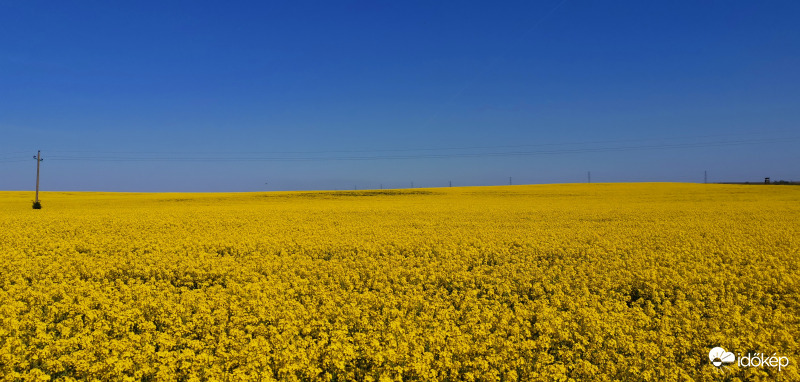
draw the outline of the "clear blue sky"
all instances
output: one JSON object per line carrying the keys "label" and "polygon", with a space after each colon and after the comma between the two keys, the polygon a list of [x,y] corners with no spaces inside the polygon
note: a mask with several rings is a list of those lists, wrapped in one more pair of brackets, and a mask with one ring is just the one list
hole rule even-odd
{"label": "clear blue sky", "polygon": [[155,191],[240,191],[361,188],[462,185],[522,183],[584,182],[588,170],[596,182],[643,181],[702,181],[705,169],[711,181],[757,181],[766,177],[800,181],[800,1],[638,1],[616,2],[573,0],[503,2],[361,1],[314,2],[102,1],[25,1],[0,1],[0,190],[26,190],[35,186],[35,150],[42,149],[42,190]]}

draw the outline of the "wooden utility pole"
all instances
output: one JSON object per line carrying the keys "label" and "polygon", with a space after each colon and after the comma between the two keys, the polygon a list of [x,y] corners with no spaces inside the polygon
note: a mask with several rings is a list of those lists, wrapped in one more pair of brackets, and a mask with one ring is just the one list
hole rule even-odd
{"label": "wooden utility pole", "polygon": [[41,152],[39,149],[36,156],[33,158],[37,160],[36,186],[35,203],[39,203],[39,197],[38,199],[39,191],[39,181],[40,167],[40,163],[43,159],[41,157]]}

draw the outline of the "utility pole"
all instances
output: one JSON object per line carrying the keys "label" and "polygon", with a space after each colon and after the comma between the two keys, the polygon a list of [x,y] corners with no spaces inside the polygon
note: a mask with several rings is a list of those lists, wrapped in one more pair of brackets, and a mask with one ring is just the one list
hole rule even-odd
{"label": "utility pole", "polygon": [[708,170],[704,171],[704,184],[707,184],[707,171]]}
{"label": "utility pole", "polygon": [[512,185],[512,177],[509,177],[509,185]]}
{"label": "utility pole", "polygon": [[43,159],[41,157],[41,152],[42,151],[38,150],[37,155],[33,157],[33,158],[37,160],[36,184],[35,204],[39,204],[39,197],[38,199],[39,191],[39,183],[40,167],[40,163]]}
{"label": "utility pole", "polygon": [[589,170],[587,173],[587,182],[590,183],[591,183],[591,173]]}
{"label": "utility pole", "polygon": [[452,181],[449,181],[449,187],[452,187]]}

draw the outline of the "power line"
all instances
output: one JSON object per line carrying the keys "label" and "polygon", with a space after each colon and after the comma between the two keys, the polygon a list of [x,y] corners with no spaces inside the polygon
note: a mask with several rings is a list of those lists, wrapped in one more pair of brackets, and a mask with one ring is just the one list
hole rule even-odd
{"label": "power line", "polygon": [[[724,134],[685,137],[695,142],[652,143],[658,139],[635,139],[507,145],[424,148],[335,150],[301,151],[276,151],[200,152],[110,151],[48,150],[52,153],[49,159],[59,161],[153,162],[297,162],[320,161],[353,161],[456,158],[528,156],[612,152],[648,149],[676,149],[731,146],[796,141],[798,137],[741,139],[737,140],[709,140],[697,142],[698,139],[718,137],[754,136],[753,132],[743,134]],[[13,152],[0,153],[0,163],[10,163],[28,160],[14,155]],[[321,155],[323,154],[354,154],[352,155]],[[387,154],[385,155],[358,155],[360,154]]]}
{"label": "power line", "polygon": [[6,163],[21,162],[25,161],[26,163],[28,160],[29,159],[13,158],[2,158],[1,160],[0,158],[0,163]]}
{"label": "power line", "polygon": [[[659,150],[734,146],[795,141],[800,138],[796,137],[786,138],[755,139],[728,141],[715,141],[680,143],[643,144],[639,145],[624,145],[537,150],[493,151],[487,152],[445,153],[389,155],[355,155],[333,156],[306,156],[298,157],[274,155],[280,153],[262,153],[258,156],[239,155],[235,156],[227,156],[223,153],[203,153],[207,155],[186,156],[182,155],[167,155],[161,152],[156,156],[130,155],[126,156],[116,155],[51,155],[50,160],[71,161],[142,162],[297,162],[320,161],[357,161],[380,160],[427,159],[456,158],[496,157],[530,156],[610,152],[617,152],[648,149]],[[543,146],[548,144],[540,145],[520,145],[516,147],[528,147]],[[121,154],[123,153],[106,152],[110,154]]]}

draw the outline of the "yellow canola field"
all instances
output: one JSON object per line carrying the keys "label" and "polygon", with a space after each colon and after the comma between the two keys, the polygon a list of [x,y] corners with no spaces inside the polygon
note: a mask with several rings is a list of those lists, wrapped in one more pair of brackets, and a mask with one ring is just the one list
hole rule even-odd
{"label": "yellow canola field", "polygon": [[[800,380],[800,270],[800,186],[653,184],[587,184],[360,191],[203,194],[147,194],[64,192],[42,192],[43,210],[32,210],[30,192],[0,192],[0,373],[2,380],[207,381],[643,381]],[[718,368],[710,363],[708,352],[716,346],[738,353],[754,352],[788,357],[787,367],[743,367],[734,363]]]}

